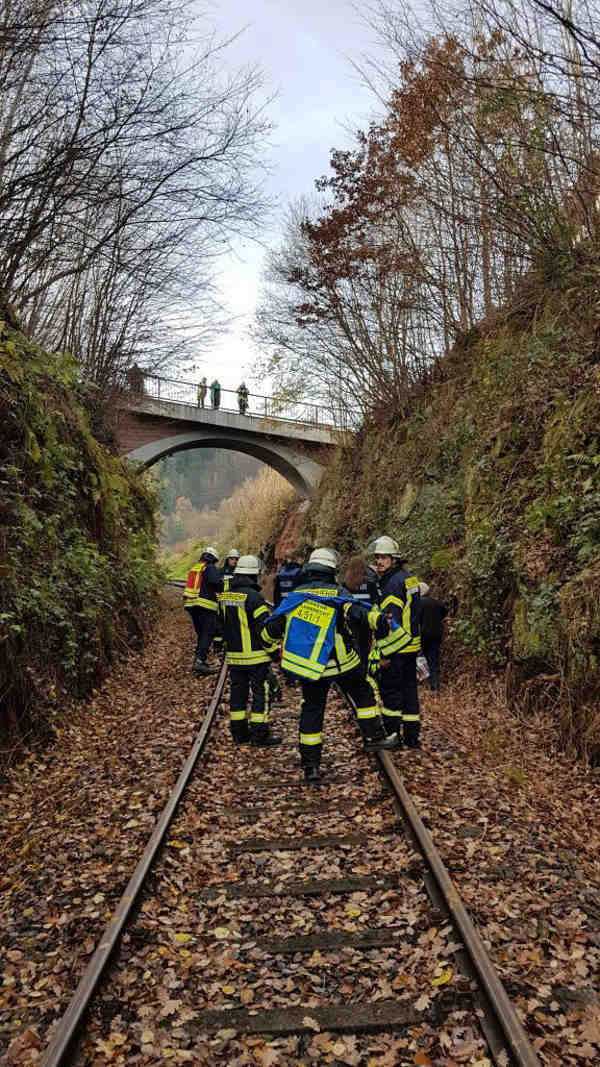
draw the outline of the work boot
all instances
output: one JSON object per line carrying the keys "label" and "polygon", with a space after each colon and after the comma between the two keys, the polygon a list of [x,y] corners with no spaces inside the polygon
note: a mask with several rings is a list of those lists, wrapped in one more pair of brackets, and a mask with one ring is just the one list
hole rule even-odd
{"label": "work boot", "polygon": [[364,747],[366,752],[370,753],[382,750],[392,750],[401,747],[401,741],[397,733],[378,735],[374,737],[364,739]]}
{"label": "work boot", "polygon": [[216,673],[214,669],[209,667],[207,663],[198,656],[197,656],[194,662],[192,673],[195,675],[210,675]]}
{"label": "work boot", "polygon": [[305,765],[304,768],[305,782],[310,785],[317,786],[321,784],[320,769],[318,765]]}
{"label": "work boot", "polygon": [[269,729],[259,732],[251,732],[250,739],[250,745],[257,747],[272,747],[281,744],[283,739],[282,736],[272,734]]}
{"label": "work boot", "polygon": [[250,733],[248,728],[233,732],[232,730],[232,739],[235,745],[240,745],[249,744],[251,740]]}

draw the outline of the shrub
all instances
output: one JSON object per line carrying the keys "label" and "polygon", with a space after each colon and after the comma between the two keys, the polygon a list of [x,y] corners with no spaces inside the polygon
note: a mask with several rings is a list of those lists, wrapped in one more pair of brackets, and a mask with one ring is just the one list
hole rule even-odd
{"label": "shrub", "polygon": [[138,473],[106,451],[92,435],[83,404],[76,363],[67,355],[47,354],[29,342],[13,325],[0,321],[0,482],[2,489],[0,512],[0,686],[5,696],[0,729],[4,735],[43,734],[57,708],[65,709],[70,698],[84,696],[101,677],[116,650],[141,637],[151,620],[160,575],[155,564],[155,500]]}

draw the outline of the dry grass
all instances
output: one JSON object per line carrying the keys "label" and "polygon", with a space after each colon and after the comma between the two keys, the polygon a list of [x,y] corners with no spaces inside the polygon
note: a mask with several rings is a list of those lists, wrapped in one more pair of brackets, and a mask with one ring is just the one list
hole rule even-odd
{"label": "dry grass", "polygon": [[280,531],[288,511],[296,496],[292,486],[273,469],[265,467],[256,478],[249,479],[226,500],[222,503],[218,511],[219,520],[218,545],[224,555],[233,544],[243,554],[247,552],[255,553],[260,549],[273,544]]}

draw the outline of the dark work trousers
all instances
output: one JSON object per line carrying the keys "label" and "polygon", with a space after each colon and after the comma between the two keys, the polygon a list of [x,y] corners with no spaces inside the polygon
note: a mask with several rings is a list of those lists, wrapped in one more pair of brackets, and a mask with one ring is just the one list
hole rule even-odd
{"label": "dark work trousers", "polygon": [[357,650],[360,656],[362,672],[366,675],[368,667],[368,662],[372,639],[370,631],[363,627],[358,637],[358,646]]}
{"label": "dark work trousers", "polygon": [[223,646],[223,619],[220,611],[217,611],[216,616],[215,634],[214,635],[213,642],[216,647],[217,651],[221,651]]}
{"label": "dark work trousers", "polygon": [[[269,673],[271,669],[270,663],[261,663],[250,667],[229,666],[230,690],[230,727],[234,740],[244,740],[251,736],[258,738],[265,736],[268,732],[270,701]],[[252,703],[249,717],[247,709],[250,692],[252,692]]]}
{"label": "dark work trousers", "polygon": [[282,694],[281,685],[278,677],[272,664],[268,664],[268,678],[271,704],[280,699]]}
{"label": "dark work trousers", "polygon": [[193,606],[186,609],[192,619],[197,637],[196,656],[205,663],[216,631],[217,619],[217,612],[209,609],[197,606]]}
{"label": "dark work trousers", "polygon": [[434,637],[422,637],[421,640],[423,654],[426,658],[429,670],[429,686],[432,691],[438,691],[440,686],[440,651],[442,638]]}
{"label": "dark work trousers", "polygon": [[300,755],[303,766],[320,765],[322,750],[322,731],[326,701],[330,686],[334,682],[351,697],[356,706],[358,723],[364,740],[383,737],[384,728],[377,707],[376,691],[372,682],[364,677],[361,666],[352,670],[333,677],[322,678],[318,681],[301,680],[301,685],[303,698],[300,720]]}
{"label": "dark work trousers", "polygon": [[395,653],[391,658],[387,668],[381,667],[379,679],[379,689],[383,707],[383,719],[387,733],[391,734],[396,732],[400,735],[402,726],[404,744],[409,747],[418,745],[420,730],[420,713],[417,686],[416,667],[416,654]]}

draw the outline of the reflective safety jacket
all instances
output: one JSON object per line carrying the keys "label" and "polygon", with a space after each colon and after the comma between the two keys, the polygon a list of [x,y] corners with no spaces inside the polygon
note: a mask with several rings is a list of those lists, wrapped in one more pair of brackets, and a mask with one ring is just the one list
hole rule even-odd
{"label": "reflective safety jacket", "polygon": [[183,594],[185,608],[199,607],[216,612],[218,607],[217,602],[217,595],[223,587],[223,582],[219,571],[212,562],[201,560],[191,568],[188,574],[187,584]]}
{"label": "reflective safety jacket", "polygon": [[418,578],[410,575],[400,567],[396,566],[388,570],[379,580],[380,598],[378,606],[398,624],[399,628],[377,642],[379,650],[384,657],[389,657],[395,653],[410,654],[418,653],[421,649],[419,622],[419,608],[420,596]]}
{"label": "reflective safety jacket", "polygon": [[298,563],[283,563],[275,578],[273,594],[273,600],[275,607],[278,607],[282,601],[291,591],[295,589],[299,582],[302,568]]}
{"label": "reflective safety jacket", "polygon": [[282,669],[310,681],[338,676],[360,666],[360,658],[353,644],[350,623],[357,620],[374,630],[377,636],[382,637],[389,631],[389,622],[377,607],[368,607],[341,593],[336,585],[326,585],[319,579],[305,583],[289,594],[264,625],[264,629],[271,638],[284,638],[281,662]]}
{"label": "reflective safety jacket", "polygon": [[271,639],[262,629],[263,624],[269,613],[269,609],[263,598],[258,585],[250,575],[234,575],[225,580],[228,586],[218,595],[220,612],[223,622],[223,636],[226,647],[226,657],[228,665],[240,667],[250,667],[270,661],[269,653],[277,650],[277,642]]}

